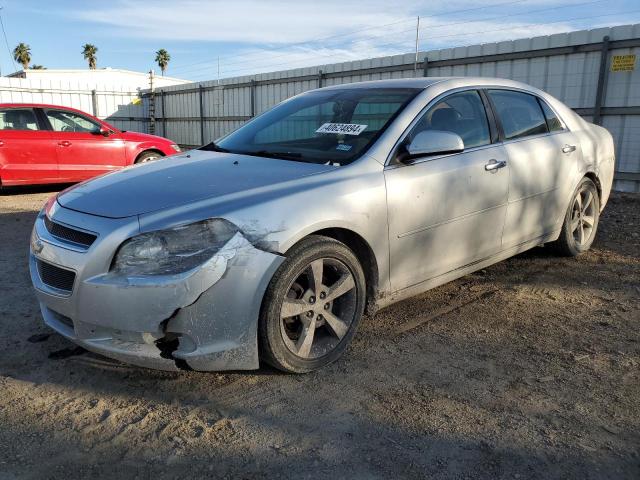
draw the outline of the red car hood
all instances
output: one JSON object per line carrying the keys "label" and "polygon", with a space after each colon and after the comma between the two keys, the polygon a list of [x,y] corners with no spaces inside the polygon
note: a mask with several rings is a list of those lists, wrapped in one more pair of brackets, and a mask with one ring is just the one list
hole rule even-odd
{"label": "red car hood", "polygon": [[175,144],[170,140],[159,136],[131,131],[121,132],[121,138],[126,141],[139,142],[149,142],[158,143]]}

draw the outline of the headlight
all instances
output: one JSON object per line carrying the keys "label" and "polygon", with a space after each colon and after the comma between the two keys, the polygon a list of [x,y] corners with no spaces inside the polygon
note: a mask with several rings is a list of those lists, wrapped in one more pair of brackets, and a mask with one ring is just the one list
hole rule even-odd
{"label": "headlight", "polygon": [[213,256],[239,230],[233,224],[223,219],[211,219],[179,227],[142,234],[132,238],[122,244],[116,255],[112,270],[116,273],[130,276],[159,275],[175,274],[185,272],[199,266]]}
{"label": "headlight", "polygon": [[171,148],[177,152],[181,152],[181,148],[176,144],[170,144]]}

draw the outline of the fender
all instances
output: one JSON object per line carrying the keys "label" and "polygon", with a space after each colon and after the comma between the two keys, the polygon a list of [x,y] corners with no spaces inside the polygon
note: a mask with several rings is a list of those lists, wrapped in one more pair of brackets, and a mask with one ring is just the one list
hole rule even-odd
{"label": "fender", "polygon": [[173,151],[168,151],[167,147],[162,142],[148,141],[143,142],[139,143],[132,143],[125,141],[126,145],[126,157],[128,165],[135,163],[136,158],[143,152],[150,150],[155,150],[161,152],[165,156],[170,155],[177,152]]}

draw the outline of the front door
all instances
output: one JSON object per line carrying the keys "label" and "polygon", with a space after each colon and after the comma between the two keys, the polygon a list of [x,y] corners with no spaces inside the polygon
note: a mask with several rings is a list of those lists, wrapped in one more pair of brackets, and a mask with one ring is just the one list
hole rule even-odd
{"label": "front door", "polygon": [[56,143],[52,136],[51,132],[46,130],[46,126],[39,122],[34,110],[27,107],[9,108],[0,110],[0,181],[5,185],[55,182],[58,178],[58,171],[56,151]]}
{"label": "front door", "polygon": [[472,90],[453,94],[437,103],[424,114],[409,133],[408,138],[425,129],[443,130],[457,133],[463,140],[466,149],[461,153],[420,159],[409,165],[390,165],[385,171],[388,208],[391,284],[393,290],[398,291],[490,256],[500,251],[502,233],[507,205],[509,176],[506,150],[503,146],[493,143],[485,108],[479,92]]}
{"label": "front door", "polygon": [[58,162],[60,174],[66,181],[80,181],[107,172],[121,168],[125,165],[125,145],[119,134],[113,133],[108,136],[104,136],[100,133],[101,125],[88,117],[72,111],[60,109],[46,109],[44,111],[51,126],[57,145]]}

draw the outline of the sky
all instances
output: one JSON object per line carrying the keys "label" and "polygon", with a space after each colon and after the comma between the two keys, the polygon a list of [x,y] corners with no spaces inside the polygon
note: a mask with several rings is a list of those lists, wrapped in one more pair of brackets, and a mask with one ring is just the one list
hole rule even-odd
{"label": "sky", "polygon": [[21,41],[31,46],[32,63],[51,68],[88,68],[81,54],[83,44],[92,43],[98,47],[98,67],[122,68],[139,71],[160,70],[154,62],[156,50],[164,47],[172,57],[166,75],[191,80],[208,80],[309,66],[411,52],[415,50],[417,16],[420,16],[419,47],[421,51],[549,34],[621,24],[640,23],[640,2],[636,0],[405,0],[398,2],[387,0],[223,0],[154,0],[66,1],[0,0],[0,12],[7,39],[0,38],[0,70],[3,75],[18,70],[9,52]]}

